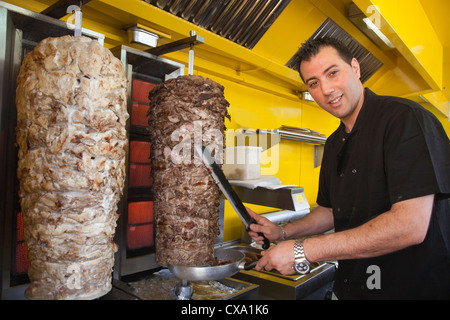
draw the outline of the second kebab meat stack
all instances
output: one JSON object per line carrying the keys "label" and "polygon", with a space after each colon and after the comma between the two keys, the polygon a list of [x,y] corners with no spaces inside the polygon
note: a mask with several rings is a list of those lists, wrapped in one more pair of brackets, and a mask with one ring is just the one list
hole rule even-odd
{"label": "second kebab meat stack", "polygon": [[224,87],[212,80],[196,76],[182,76],[157,85],[149,94],[150,101],[149,120],[151,147],[151,155],[156,233],[156,262],[163,266],[174,265],[195,266],[215,263],[214,247],[219,231],[219,211],[220,191],[207,168],[195,153],[194,144],[201,144],[209,147],[219,161],[223,156],[225,123],[223,118],[230,117],[227,110],[229,103],[224,99]]}
{"label": "second kebab meat stack", "polygon": [[113,241],[117,217],[117,205],[122,194],[125,177],[125,158],[127,143],[125,124],[128,117],[126,106],[126,79],[123,64],[95,40],[85,37],[64,37],[44,39],[30,52],[25,56],[17,81],[17,129],[19,194],[24,220],[24,232],[30,266],[28,273],[30,284],[25,293],[28,299],[93,299],[108,293],[112,287],[111,281],[116,245]]}

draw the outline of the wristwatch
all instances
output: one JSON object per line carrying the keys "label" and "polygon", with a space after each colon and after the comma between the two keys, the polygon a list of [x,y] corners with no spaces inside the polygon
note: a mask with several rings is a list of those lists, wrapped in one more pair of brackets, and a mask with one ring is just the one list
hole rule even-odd
{"label": "wristwatch", "polygon": [[293,268],[297,273],[302,274],[307,274],[310,272],[311,266],[310,262],[306,259],[303,246],[303,240],[296,240],[294,246],[294,259]]}

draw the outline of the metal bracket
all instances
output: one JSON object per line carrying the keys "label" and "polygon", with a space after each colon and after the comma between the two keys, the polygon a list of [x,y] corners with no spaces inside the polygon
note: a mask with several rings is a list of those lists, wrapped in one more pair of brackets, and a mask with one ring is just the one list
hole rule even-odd
{"label": "metal bracket", "polygon": [[92,0],[60,0],[55,3],[44,10],[40,12],[40,13],[56,19],[59,19],[67,15],[67,6],[74,5],[76,5],[80,7],[80,8],[90,2]]}
{"label": "metal bracket", "polygon": [[169,53],[181,50],[187,48],[191,48],[191,46],[193,46],[205,43],[205,42],[204,38],[198,35],[194,35],[177,41],[176,41],[165,44],[157,47],[146,50],[148,53],[158,56]]}
{"label": "metal bracket", "polygon": [[71,5],[67,8],[66,13],[73,13],[71,12],[75,11],[75,25],[74,36],[81,36],[82,32],[82,14],[81,9],[79,6],[75,5]]}
{"label": "metal bracket", "polygon": [[194,52],[193,48],[195,45],[202,44],[205,42],[203,37],[196,35],[196,31],[190,31],[190,37],[186,38],[173,42],[147,50],[146,52],[150,53],[157,56],[169,53],[187,48],[189,48],[188,73],[188,75],[193,75],[194,57]]}

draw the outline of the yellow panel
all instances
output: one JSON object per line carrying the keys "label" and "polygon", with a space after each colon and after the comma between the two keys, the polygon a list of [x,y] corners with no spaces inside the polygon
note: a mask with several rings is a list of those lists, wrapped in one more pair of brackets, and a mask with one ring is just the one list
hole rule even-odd
{"label": "yellow panel", "polygon": [[431,90],[423,78],[412,68],[410,64],[403,59],[398,59],[397,65],[391,69],[383,67],[370,79],[365,84],[365,86],[369,87],[376,93],[382,95],[407,96],[412,94],[421,94],[430,92]]}
{"label": "yellow panel", "polygon": [[446,0],[420,0],[424,11],[427,15],[434,28],[444,47],[448,47],[450,44],[450,32],[448,32],[450,24],[450,21],[448,17],[448,13],[450,12],[450,1]]}
{"label": "yellow panel", "polygon": [[285,65],[289,60],[297,51],[301,44],[307,40],[325,20],[328,17],[322,13],[308,1],[304,0],[298,0],[296,1],[291,1],[280,16],[276,20],[256,45],[252,51],[265,56],[271,57],[280,64]]}
{"label": "yellow panel", "polygon": [[449,96],[447,89],[446,91],[442,91],[425,94],[422,97],[429,103],[433,106],[445,116],[448,118],[450,117]]}
{"label": "yellow panel", "polygon": [[36,12],[41,12],[47,8],[49,6],[55,2],[54,0],[25,0],[27,1],[21,0],[9,0],[5,2],[7,2],[17,6]]}
{"label": "yellow panel", "polygon": [[442,88],[443,70],[443,47],[427,16],[423,10],[422,6],[419,0],[355,0],[355,2],[361,10],[367,14],[370,18],[389,39],[403,56],[419,73],[433,90],[439,90]]}

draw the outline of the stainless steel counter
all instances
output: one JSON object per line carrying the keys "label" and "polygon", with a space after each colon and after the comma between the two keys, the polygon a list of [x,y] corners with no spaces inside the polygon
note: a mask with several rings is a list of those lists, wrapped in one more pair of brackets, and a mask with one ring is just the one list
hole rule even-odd
{"label": "stainless steel counter", "polygon": [[[258,299],[298,300],[303,299],[323,300],[328,298],[327,295],[332,289],[334,275],[336,268],[336,264],[323,262],[313,264],[311,273],[304,275],[298,275],[286,276],[281,274],[276,271],[263,271],[249,270],[247,271],[243,270],[231,277],[241,280],[259,285],[259,294]],[[229,246],[231,248],[245,252],[258,255],[262,250],[245,245]]]}

